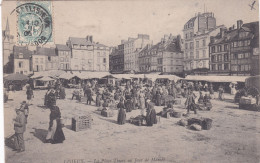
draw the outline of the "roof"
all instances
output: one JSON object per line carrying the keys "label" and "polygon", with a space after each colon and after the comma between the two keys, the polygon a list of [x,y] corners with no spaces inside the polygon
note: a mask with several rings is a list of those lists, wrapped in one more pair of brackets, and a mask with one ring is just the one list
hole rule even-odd
{"label": "roof", "polygon": [[93,43],[89,41],[88,42],[86,38],[79,38],[73,37],[69,37],[69,41],[70,41],[72,45],[75,44],[79,45],[83,45],[88,46],[89,45],[93,45]]}
{"label": "roof", "polygon": [[[13,47],[14,53],[14,59],[30,59],[31,55],[32,57],[33,51],[28,50],[27,47],[23,46],[15,46]],[[18,57],[22,54],[23,56],[23,58]]]}
{"label": "roof", "polygon": [[[259,47],[259,22],[253,22],[249,23],[243,24],[241,28],[240,29],[236,29],[225,31],[224,35],[221,39],[220,34],[219,32],[218,35],[213,38],[215,38],[215,42],[214,43],[210,43],[211,45],[225,43],[230,41],[239,40],[239,34],[238,36],[239,30],[243,30],[252,33],[247,37],[248,38],[251,39],[253,35],[254,36],[253,39],[251,46],[255,47]],[[246,38],[242,38],[244,39],[242,40],[246,39]]]}
{"label": "roof", "polygon": [[41,47],[37,47],[35,55],[36,54],[37,55],[52,56],[57,56],[56,51],[55,53],[55,48],[49,48]]}
{"label": "roof", "polygon": [[56,48],[60,51],[70,51],[70,48],[68,46],[60,44],[56,44]]}

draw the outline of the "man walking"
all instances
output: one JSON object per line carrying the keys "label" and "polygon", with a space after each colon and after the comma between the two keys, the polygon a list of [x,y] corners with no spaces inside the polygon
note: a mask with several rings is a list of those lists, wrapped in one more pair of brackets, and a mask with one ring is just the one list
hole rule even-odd
{"label": "man walking", "polygon": [[187,113],[188,115],[190,110],[194,110],[194,113],[197,114],[197,113],[195,105],[195,99],[196,97],[192,90],[189,89],[187,98],[185,104],[185,105],[187,108]]}
{"label": "man walking", "polygon": [[17,115],[15,119],[14,120],[14,131],[15,129],[14,142],[15,148],[14,150],[18,151],[16,152],[21,152],[25,151],[25,147],[24,142],[23,133],[25,132],[26,128],[26,118],[22,109],[20,108],[16,108],[16,113]]}

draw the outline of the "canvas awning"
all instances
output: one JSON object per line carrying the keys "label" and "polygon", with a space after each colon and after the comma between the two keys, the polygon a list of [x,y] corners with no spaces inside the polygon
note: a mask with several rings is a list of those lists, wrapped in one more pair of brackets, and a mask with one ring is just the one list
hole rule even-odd
{"label": "canvas awning", "polygon": [[56,80],[47,76],[45,76],[43,77],[35,80],[37,80],[45,82],[49,81],[53,81]]}
{"label": "canvas awning", "polygon": [[183,80],[196,81],[200,81],[215,82],[245,82],[245,79],[249,77],[247,76],[195,76],[189,75]]}

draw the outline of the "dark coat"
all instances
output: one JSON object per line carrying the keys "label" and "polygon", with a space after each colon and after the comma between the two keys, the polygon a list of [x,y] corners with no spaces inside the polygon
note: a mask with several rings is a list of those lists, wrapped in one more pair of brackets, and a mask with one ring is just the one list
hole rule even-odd
{"label": "dark coat", "polygon": [[26,118],[24,114],[25,113],[21,113],[21,114],[16,116],[14,124],[14,127],[15,133],[24,133],[26,129]]}
{"label": "dark coat", "polygon": [[120,108],[118,113],[118,117],[117,120],[118,124],[123,125],[121,124],[125,124],[126,118],[126,113],[124,109],[122,108]]}
{"label": "dark coat", "polygon": [[157,124],[156,113],[155,109],[153,108],[147,110],[146,120],[147,126],[153,126],[153,124]]}
{"label": "dark coat", "polygon": [[126,112],[130,112],[134,109],[134,105],[132,101],[129,99],[125,102],[125,104]]}

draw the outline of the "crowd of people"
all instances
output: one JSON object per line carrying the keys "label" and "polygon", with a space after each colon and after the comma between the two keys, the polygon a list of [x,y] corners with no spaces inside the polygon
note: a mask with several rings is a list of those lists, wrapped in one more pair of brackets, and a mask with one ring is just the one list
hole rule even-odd
{"label": "crowd of people", "polygon": [[[156,112],[153,106],[165,106],[170,107],[175,103],[177,98],[186,98],[185,106],[188,114],[192,111],[196,114],[199,106],[196,103],[202,104],[210,108],[212,107],[210,99],[214,98],[214,92],[212,83],[205,83],[203,86],[200,82],[174,81],[170,81],[163,83],[152,82],[154,83],[149,84],[136,80],[134,81],[129,81],[124,84],[117,82],[114,84],[107,84],[106,86],[102,86],[93,81],[82,82],[79,87],[74,90],[72,94],[71,100],[75,99],[82,102],[82,97],[86,99],[85,105],[92,105],[93,103],[97,107],[102,108],[102,110],[107,110],[111,108],[118,110],[117,121],[118,125],[124,125],[126,122],[126,114],[134,110],[140,109],[140,116],[144,121],[144,125],[151,126],[157,123]],[[45,106],[50,109],[49,124],[48,133],[46,139],[46,143],[53,143],[51,144],[62,143],[65,139],[65,137],[62,129],[61,114],[59,107],[55,104],[57,99],[66,99],[66,93],[62,81],[57,80],[53,86],[50,85],[45,95],[44,102]],[[26,91],[27,97],[27,101],[22,101],[21,106],[16,109],[17,115],[16,119],[14,119],[15,133],[15,150],[21,152],[25,150],[23,138],[29,113],[29,107],[31,99],[34,97],[32,88],[28,86]],[[218,90],[220,100],[223,100],[224,89],[221,84]],[[200,91],[200,96],[196,102],[196,96],[193,91]],[[202,91],[206,94],[203,96]]]}

